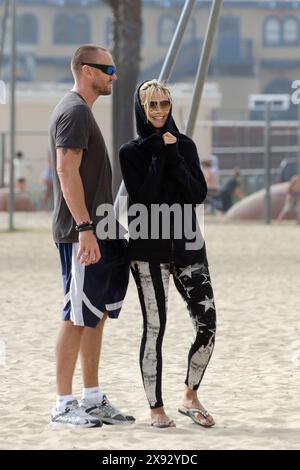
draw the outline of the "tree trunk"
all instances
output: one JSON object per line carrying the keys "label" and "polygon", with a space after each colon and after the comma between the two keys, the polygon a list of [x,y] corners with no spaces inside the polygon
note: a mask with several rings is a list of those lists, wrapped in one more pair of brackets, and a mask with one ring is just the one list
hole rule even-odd
{"label": "tree trunk", "polygon": [[113,49],[112,54],[117,67],[118,80],[114,83],[113,92],[113,153],[112,157],[113,177],[113,191],[115,196],[121,181],[121,174],[118,155],[120,146],[134,137],[133,120],[133,99],[139,74],[140,52],[141,35],[142,31],[141,8],[141,0],[106,0],[113,10]]}

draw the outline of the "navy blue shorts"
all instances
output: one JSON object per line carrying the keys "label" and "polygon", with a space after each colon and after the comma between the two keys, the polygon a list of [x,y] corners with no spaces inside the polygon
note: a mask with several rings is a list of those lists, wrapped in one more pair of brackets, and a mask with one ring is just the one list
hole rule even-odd
{"label": "navy blue shorts", "polygon": [[98,263],[87,266],[80,263],[76,258],[79,247],[79,243],[58,243],[57,246],[60,254],[64,291],[64,305],[62,316],[62,320],[71,320],[75,325],[82,326],[96,327],[106,311],[110,318],[118,318],[127,289],[129,278],[129,264],[125,257],[125,251],[127,242],[123,240],[98,240],[101,255],[101,259]]}

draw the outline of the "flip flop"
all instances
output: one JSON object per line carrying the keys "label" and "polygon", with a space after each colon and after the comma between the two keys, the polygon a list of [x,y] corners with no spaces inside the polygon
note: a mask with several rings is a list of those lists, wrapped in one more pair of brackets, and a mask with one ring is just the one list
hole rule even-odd
{"label": "flip flop", "polygon": [[176,427],[174,420],[170,419],[166,421],[160,420],[162,421],[156,420],[155,420],[151,422],[151,426],[159,428],[161,428]]}
{"label": "flip flop", "polygon": [[[178,409],[178,412],[190,418],[198,425],[205,427],[210,427],[214,426],[215,422],[213,420],[211,421],[207,421],[210,416],[210,415],[206,410],[198,408],[187,408],[183,406],[182,407]],[[199,414],[205,419],[201,419],[195,415]]]}

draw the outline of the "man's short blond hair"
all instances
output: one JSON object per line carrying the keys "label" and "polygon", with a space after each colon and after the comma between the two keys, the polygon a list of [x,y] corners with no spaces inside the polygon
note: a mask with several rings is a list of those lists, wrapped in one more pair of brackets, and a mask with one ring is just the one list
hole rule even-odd
{"label": "man's short blond hair", "polygon": [[100,46],[91,44],[87,44],[79,47],[75,52],[71,60],[71,70],[73,74],[74,77],[78,76],[81,72],[82,67],[81,62],[94,63],[95,61],[95,57],[97,52],[100,51],[108,53],[110,52],[106,49]]}
{"label": "man's short blond hair", "polygon": [[166,84],[157,80],[158,79],[153,79],[143,83],[139,89],[139,97],[142,105],[143,105],[147,119],[149,119],[149,105],[152,100],[154,93],[159,92],[161,92],[166,95],[167,99],[172,103],[171,95],[169,90]]}

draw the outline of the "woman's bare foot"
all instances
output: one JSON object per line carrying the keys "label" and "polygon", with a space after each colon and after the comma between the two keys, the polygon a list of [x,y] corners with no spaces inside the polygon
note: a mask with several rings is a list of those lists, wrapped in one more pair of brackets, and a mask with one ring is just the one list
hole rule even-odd
{"label": "woman's bare foot", "polygon": [[164,410],[164,407],[158,407],[160,408],[151,409],[151,426],[157,427],[159,428],[176,427],[176,425],[174,421],[167,416]]}

